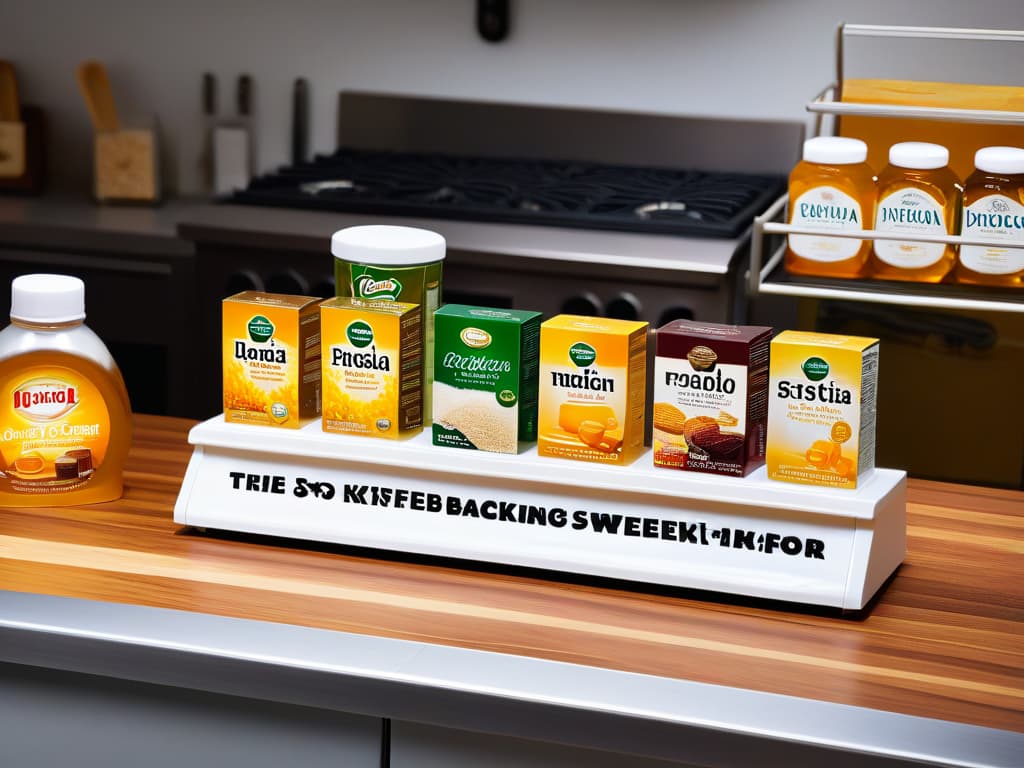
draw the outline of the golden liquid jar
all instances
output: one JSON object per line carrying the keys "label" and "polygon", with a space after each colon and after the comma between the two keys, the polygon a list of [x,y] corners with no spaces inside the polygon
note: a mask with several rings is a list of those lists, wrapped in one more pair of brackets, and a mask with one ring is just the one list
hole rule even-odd
{"label": "golden liquid jar", "polygon": [[[893,145],[889,151],[889,163],[877,177],[877,201],[874,225],[876,231],[893,234],[902,233],[921,235],[952,235],[958,233],[963,189],[955,173],[949,167],[949,150],[941,145],[921,142],[906,142]],[[956,248],[954,244],[875,239],[870,259],[870,274],[875,278],[936,283],[942,281],[956,263]]]}
{"label": "golden liquid jar", "polygon": [[789,234],[784,264],[787,271],[793,274],[848,278],[859,277],[865,273],[871,246],[870,241],[850,238],[829,237],[828,233],[863,230],[870,227],[874,217],[875,195],[874,173],[867,163],[867,145],[858,139],[839,137],[816,137],[804,142],[802,161],[792,171],[789,178],[789,224],[814,231],[814,234]]}
{"label": "golden liquid jar", "polygon": [[1024,149],[1012,147],[987,147],[978,150],[975,156],[975,170],[965,182],[961,236],[993,241],[991,246],[961,245],[955,275],[957,281],[963,283],[1012,287],[1024,287]]}

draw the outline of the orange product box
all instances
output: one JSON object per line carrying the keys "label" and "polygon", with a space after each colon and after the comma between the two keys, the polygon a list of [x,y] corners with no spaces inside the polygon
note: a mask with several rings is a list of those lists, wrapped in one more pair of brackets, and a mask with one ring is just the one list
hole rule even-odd
{"label": "orange product box", "polygon": [[397,439],[421,430],[423,422],[422,376],[423,372],[422,310],[419,304],[341,297],[325,301],[321,306],[323,397],[322,431]]}
{"label": "orange product box", "polygon": [[856,488],[859,477],[872,468],[875,460],[875,419],[879,340],[872,338],[792,331],[785,331],[772,340],[770,352],[770,387],[766,460],[768,478],[776,480],[839,488]]}
{"label": "orange product box", "polygon": [[623,465],[632,462],[644,450],[646,365],[648,324],[644,322],[568,315],[560,315],[542,323],[540,335],[540,370],[538,416],[538,455]]}
{"label": "orange product box", "polygon": [[224,415],[226,422],[297,428],[321,413],[321,358],[319,298],[248,291],[225,298],[222,304],[223,330],[222,334]]}

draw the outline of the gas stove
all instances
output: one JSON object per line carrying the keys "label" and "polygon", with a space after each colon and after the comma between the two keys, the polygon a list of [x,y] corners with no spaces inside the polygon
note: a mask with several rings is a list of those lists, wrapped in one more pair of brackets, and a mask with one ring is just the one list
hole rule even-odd
{"label": "gas stove", "polygon": [[[746,321],[747,305],[741,282],[753,217],[782,190],[785,176],[798,160],[805,128],[802,122],[740,120],[346,92],[339,97],[337,151],[267,174],[178,229],[194,242],[204,323],[216,328],[222,297],[245,289],[327,296],[334,292],[330,236],[336,229],[361,224],[399,224],[433,229],[447,239],[443,284],[444,302],[537,310],[547,316],[562,313],[647,320],[654,328],[677,317],[725,323]],[[206,353],[214,371],[220,348],[211,343]],[[209,386],[211,414],[219,405],[219,389]]]}
{"label": "gas stove", "polygon": [[535,159],[475,157],[436,153],[393,152],[342,148],[331,154],[257,178],[245,189],[234,192],[232,202],[375,215],[424,217],[689,236],[738,237],[749,227],[751,220],[782,192],[786,180],[781,176]]}
{"label": "gas stove", "polygon": [[[417,97],[345,91],[339,95],[337,150],[257,178],[213,212],[214,226],[233,243],[223,222],[244,221],[247,228],[261,231],[256,244],[266,246],[302,212],[321,214],[304,225],[326,257],[330,250],[321,239],[332,229],[367,223],[407,224],[437,230],[449,243],[444,282],[447,300],[537,309],[549,315],[562,311],[645,319],[655,324],[681,316],[722,322],[744,320],[743,294],[736,278],[747,255],[751,220],[783,191],[786,176],[799,157],[804,123],[727,119]],[[330,292],[330,280],[321,266],[315,274],[293,258],[287,267],[271,270],[240,269],[225,286]]]}

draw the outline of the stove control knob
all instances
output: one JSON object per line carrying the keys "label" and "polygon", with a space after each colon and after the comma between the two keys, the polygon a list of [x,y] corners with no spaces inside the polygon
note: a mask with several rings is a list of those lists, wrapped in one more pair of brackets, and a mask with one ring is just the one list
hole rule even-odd
{"label": "stove control knob", "polygon": [[266,291],[272,293],[276,293],[296,295],[309,295],[310,288],[309,281],[294,269],[289,268],[281,272],[271,274],[266,281]]}
{"label": "stove control knob", "polygon": [[224,288],[226,295],[232,295],[240,292],[249,290],[260,291],[264,291],[264,283],[261,277],[254,271],[247,269],[241,269],[230,274],[227,278],[225,282]]}
{"label": "stove control knob", "polygon": [[639,320],[642,310],[640,302],[634,294],[627,292],[621,292],[607,303],[605,307],[605,314],[610,318],[626,320]]}
{"label": "stove control knob", "polygon": [[676,319],[694,320],[694,311],[687,306],[670,306],[663,310],[660,315],[658,321],[658,328]]}
{"label": "stove control knob", "polygon": [[593,293],[588,291],[567,298],[562,304],[560,309],[561,313],[595,317],[601,315],[601,300]]}

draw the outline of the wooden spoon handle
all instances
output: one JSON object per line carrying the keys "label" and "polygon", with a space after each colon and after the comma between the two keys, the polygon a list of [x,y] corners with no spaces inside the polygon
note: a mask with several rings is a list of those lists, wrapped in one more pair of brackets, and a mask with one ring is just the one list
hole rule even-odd
{"label": "wooden spoon handle", "polygon": [[98,61],[85,61],[79,67],[77,73],[79,86],[91,116],[96,132],[117,131],[120,127],[112,92],[105,67]]}
{"label": "wooden spoon handle", "polygon": [[9,61],[0,60],[0,122],[20,122],[20,108],[16,74],[13,66]]}

